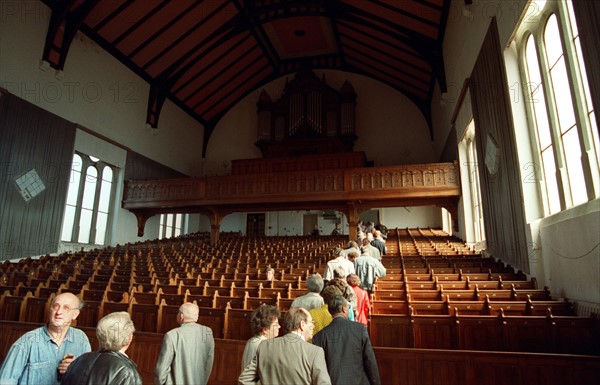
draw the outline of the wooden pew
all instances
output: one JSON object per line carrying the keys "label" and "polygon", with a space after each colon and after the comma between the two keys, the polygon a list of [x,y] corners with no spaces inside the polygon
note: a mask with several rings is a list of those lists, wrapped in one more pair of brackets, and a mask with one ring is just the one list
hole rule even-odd
{"label": "wooden pew", "polygon": [[373,300],[371,303],[371,310],[372,314],[385,314],[408,315],[409,313],[408,304],[406,301],[384,300]]}
{"label": "wooden pew", "polygon": [[374,347],[414,347],[413,335],[410,317],[405,315],[377,314],[372,314],[370,318],[369,327],[371,342]]}
{"label": "wooden pew", "polygon": [[407,301],[407,294],[405,290],[373,290],[373,298],[376,300],[386,300],[403,301]]}
{"label": "wooden pew", "polygon": [[549,315],[548,318],[550,325],[552,341],[548,351],[563,354],[570,354],[591,355],[600,356],[600,319],[594,318],[589,318],[565,316],[557,316]]}
{"label": "wooden pew", "polygon": [[550,322],[548,318],[544,316],[508,316],[502,317],[503,327],[505,337],[507,350],[521,352],[549,352],[552,345],[552,332]]}
{"label": "wooden pew", "polygon": [[507,347],[505,343],[503,323],[502,318],[497,316],[468,315],[470,314],[461,315],[459,311],[455,311],[455,316],[457,321],[456,328],[458,340],[458,349],[463,350],[477,350],[500,351],[506,351]]}
{"label": "wooden pew", "polygon": [[414,301],[409,303],[409,314],[418,315],[450,315],[450,312],[447,301]]}
{"label": "wooden pew", "polygon": [[456,317],[449,315],[419,315],[412,311],[411,318],[413,334],[414,347],[428,349],[456,349],[458,345],[456,329]]}
{"label": "wooden pew", "polygon": [[169,305],[162,301],[159,307],[158,321],[157,329],[159,333],[165,333],[179,326],[177,320],[177,316],[179,312],[180,305]]}
{"label": "wooden pew", "polygon": [[227,331],[225,335],[225,339],[247,340],[253,336],[251,329],[250,323],[251,315],[254,310],[240,309],[229,309],[227,313]]}
{"label": "wooden pew", "polygon": [[528,314],[533,315],[548,315],[548,311],[555,316],[575,316],[575,311],[572,305],[569,301],[565,300],[561,301],[557,300],[557,301],[548,300],[544,301],[533,301],[529,299],[527,300],[528,306]]}
{"label": "wooden pew", "polygon": [[224,335],[227,329],[226,320],[227,313],[229,308],[222,309],[218,309],[202,307],[201,306],[199,316],[198,323],[207,326],[212,329],[215,338],[224,338]]}
{"label": "wooden pew", "polygon": [[24,302],[24,297],[18,296],[13,296],[10,292],[6,291],[0,296],[0,319],[10,321],[19,321],[21,317],[22,311],[22,306]]}
{"label": "wooden pew", "polygon": [[247,294],[240,296],[221,296],[216,292],[214,296],[213,308],[225,308],[228,306],[233,309],[244,309],[245,307]]}
{"label": "wooden pew", "polygon": [[43,298],[35,297],[31,292],[27,292],[23,300],[20,317],[20,322],[43,322],[47,321],[47,317],[49,306],[54,297],[54,295],[49,298]]}
{"label": "wooden pew", "polygon": [[132,297],[128,310],[136,329],[142,332],[155,333],[158,331],[158,323],[159,305],[155,303],[137,303],[136,297]]}

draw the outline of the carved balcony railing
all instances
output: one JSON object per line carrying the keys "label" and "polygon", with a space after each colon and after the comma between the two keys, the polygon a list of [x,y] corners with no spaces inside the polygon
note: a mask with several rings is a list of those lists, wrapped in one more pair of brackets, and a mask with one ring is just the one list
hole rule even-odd
{"label": "carved balcony railing", "polygon": [[[415,204],[428,204],[414,202],[420,199],[427,203],[430,199],[457,198],[460,194],[459,174],[457,163],[438,163],[434,164],[409,165],[386,167],[357,168],[334,170],[299,171],[295,172],[221,176],[198,178],[142,181],[126,181],[122,206],[127,209],[157,209],[232,206],[241,207],[248,205],[288,204],[291,209],[297,203],[315,203],[318,209],[318,202],[330,204],[334,202],[369,201],[387,202],[397,206],[407,199]],[[376,207],[384,207],[382,203]]]}

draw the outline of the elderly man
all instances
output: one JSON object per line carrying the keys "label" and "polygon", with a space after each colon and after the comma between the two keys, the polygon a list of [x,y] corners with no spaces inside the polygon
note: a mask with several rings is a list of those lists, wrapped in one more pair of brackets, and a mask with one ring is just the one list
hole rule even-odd
{"label": "elderly man", "polygon": [[358,256],[360,253],[360,248],[358,244],[354,241],[349,241],[346,248],[344,249],[344,253],[347,259],[348,259],[349,255],[351,252],[355,252]]}
{"label": "elderly man", "polygon": [[238,378],[238,385],[247,385],[260,383],[265,384],[293,384],[332,385],[328,374],[323,349],[305,342],[312,338],[314,325],[310,313],[302,308],[292,308],[286,313],[284,321],[284,329],[286,333],[284,336],[261,342],[255,357]]}
{"label": "elderly man", "polygon": [[87,353],[76,359],[69,367],[62,379],[61,385],[108,385],[112,384],[129,385],[143,385],[135,363],[125,354],[132,341],[135,328],[129,314],[123,311],[108,314],[99,321],[96,329],[96,333],[99,344],[99,351]]}
{"label": "elderly man", "polygon": [[306,294],[299,297],[295,298],[290,307],[290,308],[301,307],[309,311],[313,309],[322,307],[324,305],[323,298],[320,294],[324,286],[324,281],[320,274],[313,274],[307,278],[306,283],[307,288],[309,292]]}
{"label": "elderly man", "polygon": [[381,256],[385,255],[386,253],[386,247],[385,242],[382,237],[382,235],[380,231],[376,230],[375,233],[374,239],[372,240],[371,245],[375,247],[379,250]]}
{"label": "elderly man", "polygon": [[337,248],[332,252],[335,258],[327,262],[326,268],[325,270],[323,279],[326,281],[330,280],[334,278],[334,272],[337,268],[341,268],[343,276],[344,277],[340,277],[345,279],[347,275],[355,273],[355,269],[354,264],[347,259],[341,248]]}
{"label": "elderly man", "polygon": [[383,278],[386,274],[386,270],[380,261],[371,256],[369,248],[364,245],[361,249],[362,254],[357,258],[354,261],[356,273],[360,279],[361,282],[360,287],[366,291],[371,292],[376,278]]}
{"label": "elderly man", "polygon": [[154,385],[173,384],[184,384],[205,385],[208,381],[213,366],[215,345],[211,329],[197,323],[199,315],[199,307],[194,303],[184,303],[180,308],[177,317],[177,321],[181,326],[166,333],[163,342],[154,375]]}
{"label": "elderly man", "polygon": [[328,370],[333,384],[360,384],[381,385],[376,359],[371,344],[367,328],[360,323],[348,321],[350,311],[348,302],[344,297],[337,295],[328,304],[328,308],[333,317],[333,321],[313,337],[313,344],[324,349]]}
{"label": "elderly man", "polygon": [[364,237],[362,241],[361,252],[362,252],[364,247],[366,247],[369,251],[369,255],[373,257],[379,261],[381,261],[381,254],[379,250],[375,246],[371,245],[372,240],[373,242],[373,237],[371,233],[368,233],[365,239]]}
{"label": "elderly man", "polygon": [[20,384],[53,385],[60,384],[60,377],[64,374],[74,358],[91,351],[91,347],[87,336],[81,330],[70,327],[71,322],[77,318],[82,305],[79,299],[73,293],[63,293],[53,298],[49,311],[49,320],[48,324],[26,333],[15,342],[10,349],[0,369],[0,384]]}

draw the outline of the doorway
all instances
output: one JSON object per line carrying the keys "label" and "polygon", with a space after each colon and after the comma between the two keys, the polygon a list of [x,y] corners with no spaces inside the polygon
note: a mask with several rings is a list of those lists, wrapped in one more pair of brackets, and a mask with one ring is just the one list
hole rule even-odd
{"label": "doorway", "polygon": [[254,213],[252,214],[247,214],[246,235],[249,236],[265,236],[265,213]]}
{"label": "doorway", "polygon": [[318,215],[316,214],[305,214],[303,217],[303,235],[310,235],[312,230],[314,229],[315,225],[318,225]]}

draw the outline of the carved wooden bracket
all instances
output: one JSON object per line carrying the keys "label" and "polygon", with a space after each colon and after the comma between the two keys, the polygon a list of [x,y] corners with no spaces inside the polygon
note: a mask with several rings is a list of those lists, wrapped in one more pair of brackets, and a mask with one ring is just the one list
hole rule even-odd
{"label": "carved wooden bracket", "polygon": [[144,234],[145,224],[149,218],[153,216],[153,214],[146,211],[137,211],[139,210],[134,211],[132,210],[136,217],[137,221],[138,232],[137,233],[138,237],[142,237]]}

